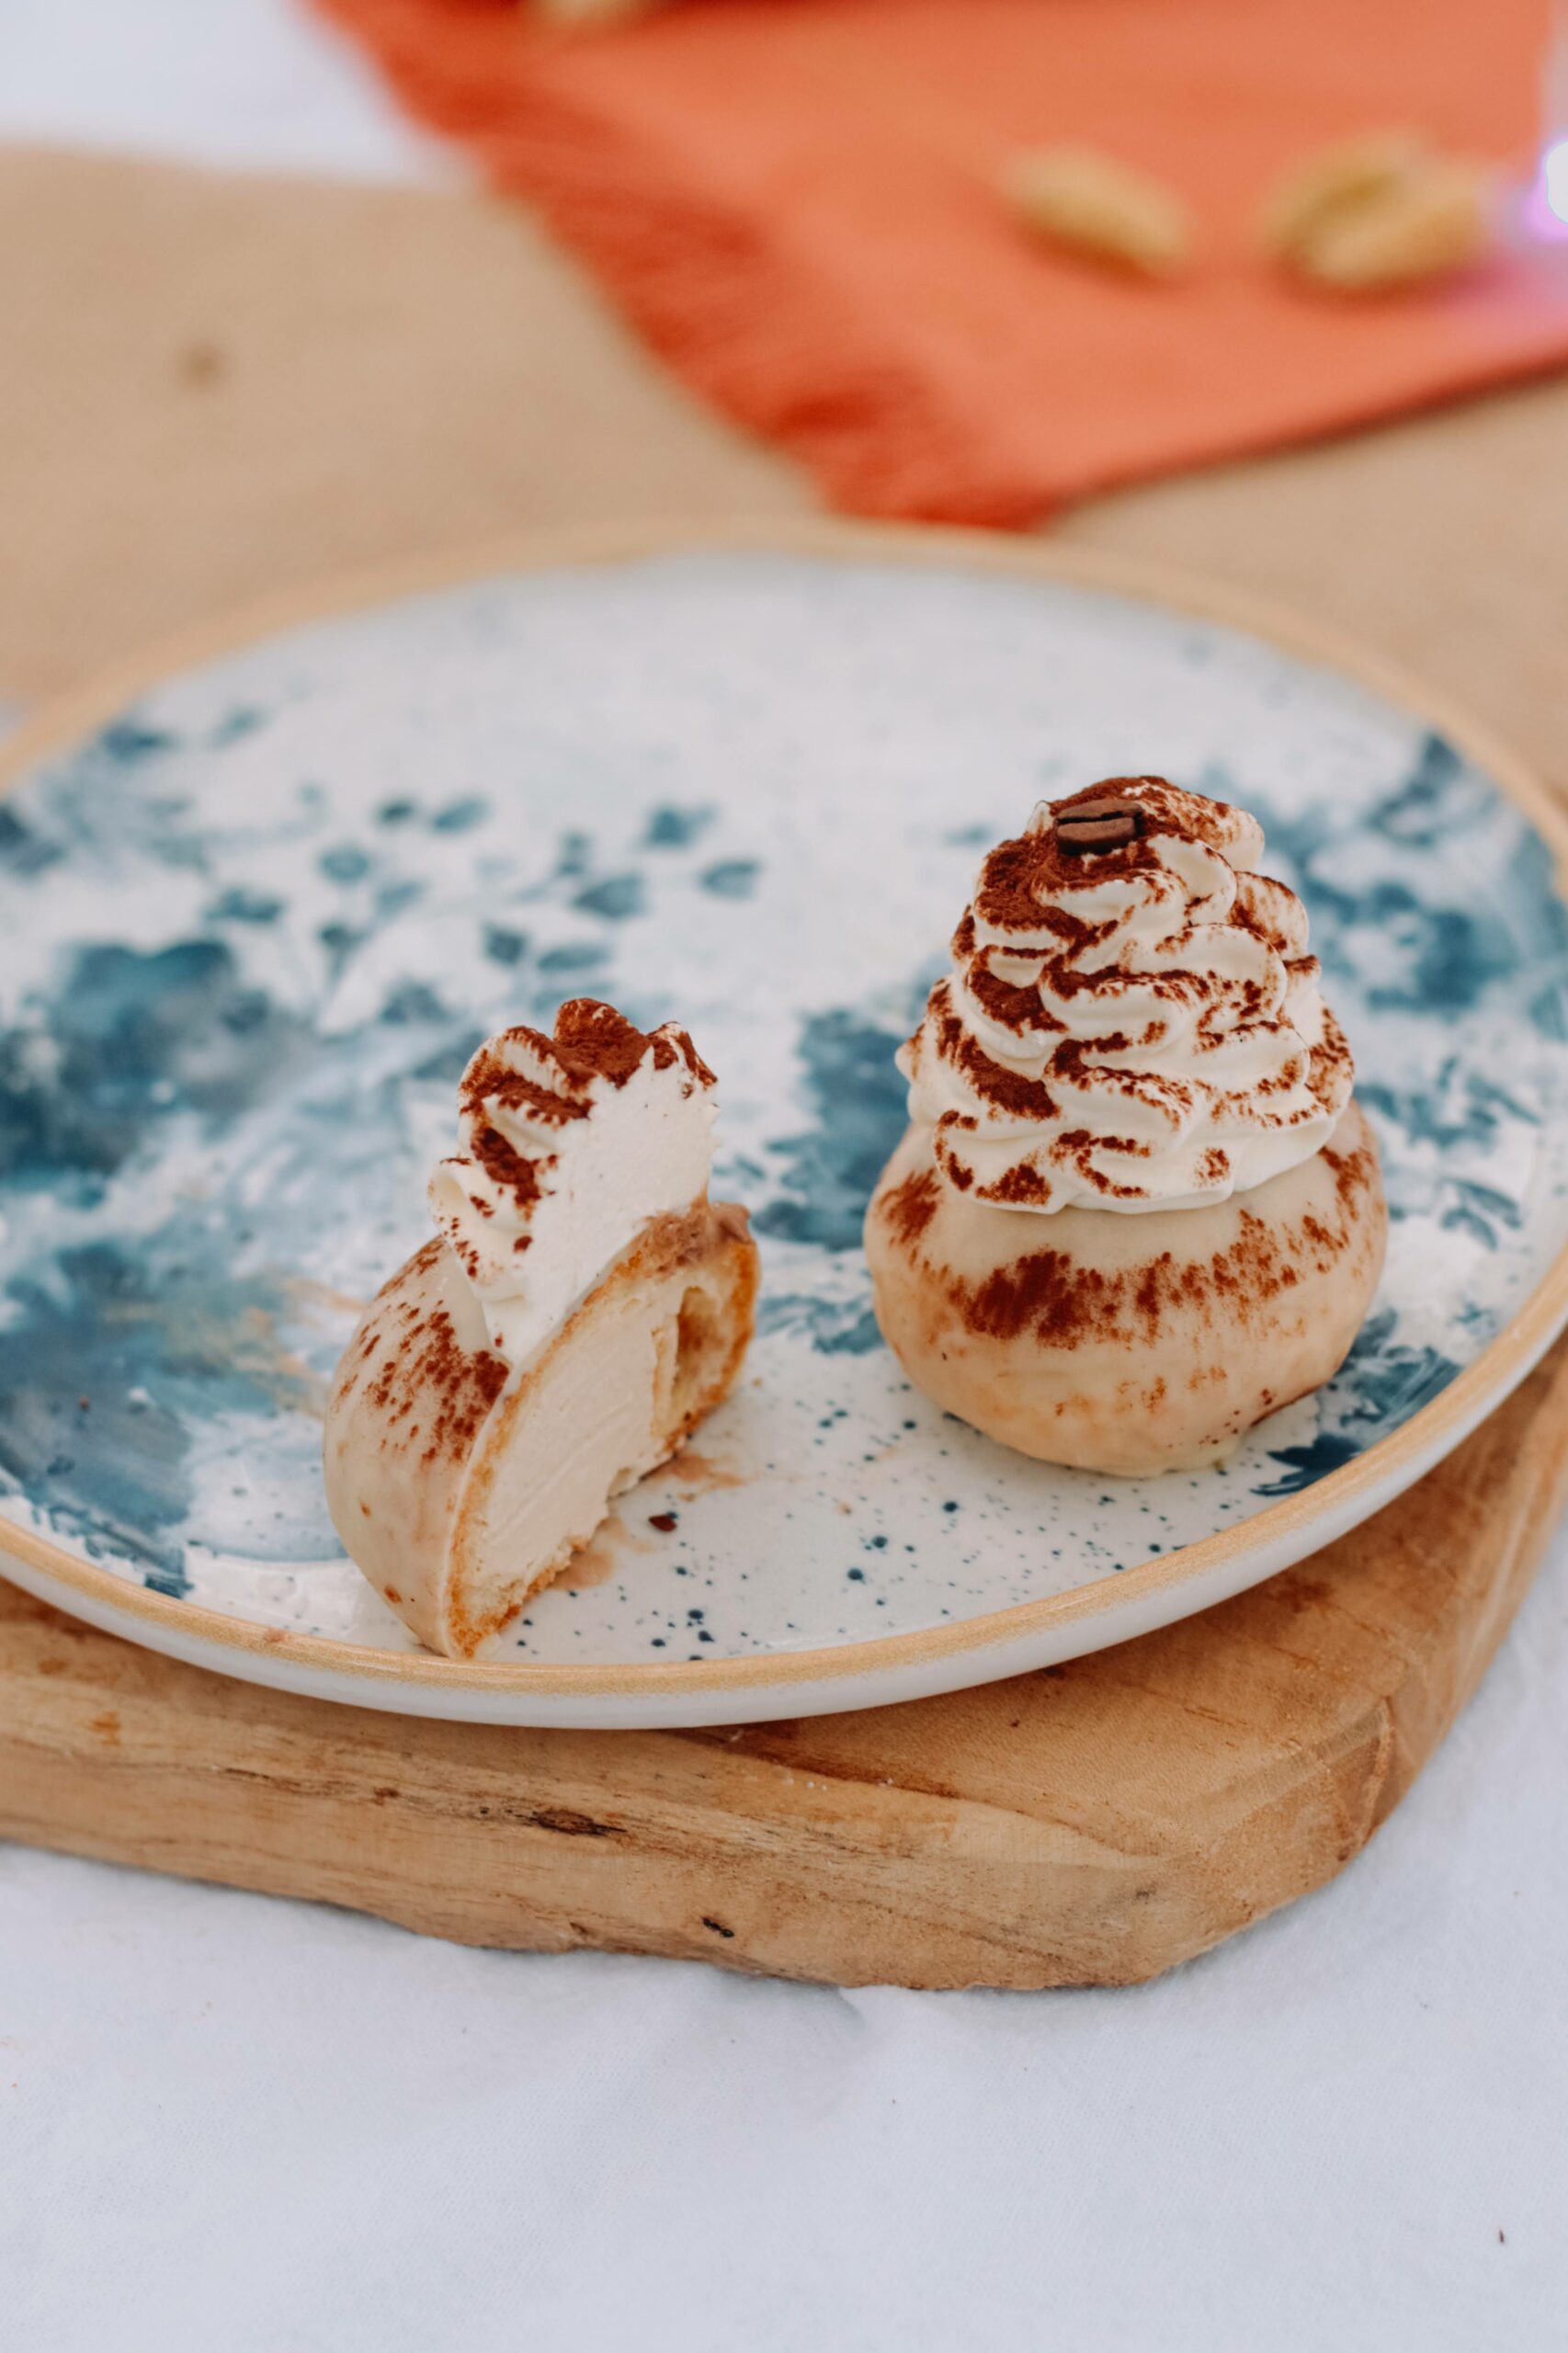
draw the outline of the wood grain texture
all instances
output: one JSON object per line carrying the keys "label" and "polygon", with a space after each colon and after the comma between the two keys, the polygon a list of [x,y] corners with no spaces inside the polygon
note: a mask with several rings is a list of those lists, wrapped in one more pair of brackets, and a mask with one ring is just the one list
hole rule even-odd
{"label": "wood grain texture", "polygon": [[827,1982],[1016,1987],[1138,1982],[1190,1957],[1329,1878],[1358,1853],[1414,1780],[1480,1679],[1528,1583],[1568,1485],[1568,1341],[1461,1449],[1400,1502],[1334,1546],[1237,1600],[1142,1640],[1034,1676],[901,1708],[710,1733],[591,1733],[421,1722],[270,1693],[134,1649],[0,1586],[0,1834],[41,1846],[367,1910],[423,1932],[497,1947],[641,1950]]}

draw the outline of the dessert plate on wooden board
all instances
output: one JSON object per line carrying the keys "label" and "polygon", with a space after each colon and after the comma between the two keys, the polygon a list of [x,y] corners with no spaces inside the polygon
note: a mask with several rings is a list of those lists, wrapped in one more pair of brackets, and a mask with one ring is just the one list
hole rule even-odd
{"label": "dessert plate on wooden board", "polygon": [[[858,1708],[1000,1677],[1134,1636],[1250,1586],[1356,1525],[1445,1454],[1526,1373],[1568,1313],[1568,823],[1528,773],[1462,718],[1316,634],[1189,585],[973,537],[826,525],[572,542],[330,593],[208,637],[43,716],[10,748],[0,839],[0,1542],[15,1582],[131,1639],[264,1683],[405,1712],[527,1723],[693,1725]],[[1264,1423],[1225,1469],[1121,1483],[1026,1461],[944,1416],[910,1388],[875,1331],[858,1233],[865,1199],[904,1116],[892,1051],[915,1018],[984,845],[1021,824],[1034,801],[1107,775],[1152,769],[1247,805],[1265,822],[1268,866],[1301,894],[1382,1147],[1393,1222],[1384,1286],[1350,1361],[1329,1389]],[[610,997],[638,1021],[683,1020],[722,1080],[717,1192],[749,1202],[765,1256],[763,1313],[745,1382],[679,1462],[632,1493],[580,1566],[470,1665],[426,1655],[340,1552],[322,1500],[319,1416],[331,1368],[364,1300],[428,1232],[423,1183],[453,1132],[455,1078],[480,1036],[580,993]]]}

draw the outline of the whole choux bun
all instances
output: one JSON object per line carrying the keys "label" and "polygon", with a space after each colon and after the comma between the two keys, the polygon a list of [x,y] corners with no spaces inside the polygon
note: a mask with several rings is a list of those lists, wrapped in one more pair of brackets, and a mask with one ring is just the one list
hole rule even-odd
{"label": "whole choux bun", "polygon": [[1382,1267],[1388,1220],[1374,1137],[1354,1100],[1320,1152],[1256,1188],[1210,1205],[1131,1214],[1074,1206],[1049,1216],[978,1202],[938,1173],[929,1127],[911,1127],[884,1171],[869,1209],[864,1233],[880,1326],[912,1381],[940,1406],[1027,1456],[1064,1465],[1131,1476],[1188,1469],[1223,1460],[1251,1426],[1328,1381],[1343,1361],[1365,1317]]}

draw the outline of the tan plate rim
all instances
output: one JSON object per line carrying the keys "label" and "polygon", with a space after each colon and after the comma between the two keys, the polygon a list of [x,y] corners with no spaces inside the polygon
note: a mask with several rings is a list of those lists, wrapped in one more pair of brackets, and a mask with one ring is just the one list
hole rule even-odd
{"label": "tan plate rim", "polygon": [[[147,1590],[13,1524],[0,1520],[0,1553],[86,1606],[84,1615],[111,1614],[118,1631],[205,1656],[251,1678],[286,1662],[316,1688],[323,1673],[359,1687],[365,1704],[387,1705],[387,1686],[421,1687],[455,1703],[647,1699],[829,1683],[842,1677],[917,1677],[925,1689],[942,1661],[1028,1640],[1037,1650],[1081,1620],[1103,1617],[1102,1643],[1181,1615],[1176,1588],[1202,1585],[1212,1601],[1239,1553],[1270,1554],[1277,1566],[1351,1527],[1446,1453],[1528,1372],[1568,1317],[1568,1249],[1483,1355],[1403,1427],[1308,1489],[1200,1541],[1066,1592],[949,1625],[814,1651],[776,1652],[712,1663],[569,1666],[451,1661],[428,1654],[392,1653],[262,1625]],[[0,750],[0,792],[8,790],[47,756],[95,732],[128,702],[176,675],[293,627],[495,576],[677,554],[746,552],[919,565],[1029,578],[1116,596],[1230,627],[1346,676],[1444,733],[1526,813],[1555,854],[1560,888],[1568,898],[1568,814],[1525,761],[1447,697],[1336,633],[1249,595],[1156,563],[1043,546],[963,529],[766,517],[690,525],[676,520],[537,534],[330,578],[187,629],[46,704]],[[954,1682],[985,1679],[971,1667]]]}

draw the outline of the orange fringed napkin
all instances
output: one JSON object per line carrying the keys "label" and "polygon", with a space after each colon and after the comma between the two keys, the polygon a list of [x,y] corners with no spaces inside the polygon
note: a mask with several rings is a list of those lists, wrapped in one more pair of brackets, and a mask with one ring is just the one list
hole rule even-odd
{"label": "orange fringed napkin", "polygon": [[[840,506],[864,513],[1026,526],[1060,501],[1131,480],[1326,433],[1568,360],[1568,256],[1506,254],[1463,282],[1358,301],[1294,289],[1252,253],[1250,223],[1264,187],[1312,146],[1364,127],[1408,121],[1451,147],[1527,166],[1547,26],[1540,0],[697,0],[619,30],[571,36],[540,28],[516,0],[317,0],[369,46],[415,114],[471,145],[495,183],[532,199],[667,361],[738,419],[789,448]],[[1175,185],[1200,214],[1208,243],[1197,274],[1177,285],[1127,283],[1031,244],[993,192],[996,170],[1017,148],[1064,139],[1094,142]]]}

